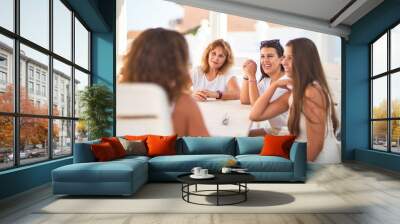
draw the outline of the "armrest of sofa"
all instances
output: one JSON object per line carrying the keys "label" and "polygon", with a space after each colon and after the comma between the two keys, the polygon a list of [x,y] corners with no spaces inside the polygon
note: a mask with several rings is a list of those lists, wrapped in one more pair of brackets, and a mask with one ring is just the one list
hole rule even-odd
{"label": "armrest of sofa", "polygon": [[307,162],[307,147],[306,143],[300,142],[294,142],[291,148],[290,153],[290,159],[293,163],[294,168],[293,173],[293,177],[295,181],[304,181],[306,180]]}
{"label": "armrest of sofa", "polygon": [[95,162],[96,160],[91,150],[91,145],[100,143],[100,141],[98,140],[93,140],[95,141],[91,141],[79,143],[75,143],[74,148],[73,159],[73,163],[78,163]]}

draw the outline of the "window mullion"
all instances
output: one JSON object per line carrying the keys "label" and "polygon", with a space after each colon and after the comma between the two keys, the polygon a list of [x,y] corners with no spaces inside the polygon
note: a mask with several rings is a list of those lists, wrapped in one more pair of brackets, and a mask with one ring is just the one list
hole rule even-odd
{"label": "window mullion", "polygon": [[[387,90],[388,88],[387,94],[387,98],[388,98],[387,102],[388,118],[390,118],[392,117],[391,112],[391,73],[387,74]],[[390,42],[390,28],[387,33],[387,71],[390,71],[390,51],[391,47]],[[391,120],[388,120],[387,124],[388,146],[388,152],[391,152],[391,141],[392,143],[391,136]]]}
{"label": "window mullion", "polygon": [[[53,112],[53,63],[53,59],[52,55],[49,55],[49,63],[48,80],[49,86],[48,84],[48,89],[49,93],[48,96],[49,98],[48,103],[49,108],[48,112],[50,117],[49,116],[48,125],[48,145],[49,159],[53,159],[53,118],[52,120]],[[50,52],[53,52],[53,0],[49,0],[49,48]]]}
{"label": "window mullion", "polygon": [[[75,18],[75,13],[76,12],[72,11],[71,20],[72,26],[71,31],[72,39],[71,37],[72,44],[71,42],[72,47],[71,52],[72,59],[71,76],[71,90],[72,92],[71,97],[72,99],[71,104],[72,102],[71,109],[71,117],[75,118]],[[72,127],[71,134],[71,145],[72,155],[74,154],[75,136],[75,130],[76,122],[74,119],[71,123]]]}

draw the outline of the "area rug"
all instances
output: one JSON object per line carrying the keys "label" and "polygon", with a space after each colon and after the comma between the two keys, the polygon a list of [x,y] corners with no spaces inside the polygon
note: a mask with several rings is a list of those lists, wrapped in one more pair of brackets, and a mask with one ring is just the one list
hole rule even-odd
{"label": "area rug", "polygon": [[[176,183],[152,183],[144,185],[135,195],[129,197],[76,197],[68,196],[56,197],[55,200],[45,205],[34,213],[48,213],[89,214],[99,214],[154,213],[360,213],[360,209],[357,205],[347,202],[333,193],[316,184],[285,184],[279,183],[267,184],[263,183],[257,184],[248,184],[249,189],[247,201],[236,205],[216,206],[198,205],[188,203],[182,200],[181,193],[181,185]],[[200,203],[212,204],[216,202],[214,193],[210,193],[214,196],[194,196],[189,198],[195,202]],[[203,185],[197,190],[209,190],[216,189],[214,185]],[[233,196],[223,198],[222,202],[225,203],[240,199]],[[226,191],[231,187],[225,187]]]}

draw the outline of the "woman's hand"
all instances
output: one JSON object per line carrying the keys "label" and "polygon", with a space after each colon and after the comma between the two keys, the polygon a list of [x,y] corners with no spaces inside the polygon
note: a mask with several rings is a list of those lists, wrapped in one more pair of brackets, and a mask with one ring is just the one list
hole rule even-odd
{"label": "woman's hand", "polygon": [[198,91],[197,91],[192,94],[193,98],[198,101],[206,101],[207,99],[207,94],[202,90]]}
{"label": "woman's hand", "polygon": [[249,59],[244,62],[242,67],[243,69],[244,74],[250,79],[255,80],[256,78],[257,65],[255,61]]}
{"label": "woman's hand", "polygon": [[290,91],[293,89],[293,83],[292,79],[280,79],[272,83],[273,86],[274,84],[276,88],[282,88],[286,89]]}
{"label": "woman's hand", "polygon": [[207,97],[208,98],[218,98],[219,96],[218,92],[214,91],[206,90],[202,90],[202,91]]}

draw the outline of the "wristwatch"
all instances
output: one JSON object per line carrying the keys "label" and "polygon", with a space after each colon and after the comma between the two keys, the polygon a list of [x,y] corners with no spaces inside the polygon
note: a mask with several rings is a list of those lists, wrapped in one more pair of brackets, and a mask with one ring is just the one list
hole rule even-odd
{"label": "wristwatch", "polygon": [[221,91],[217,90],[216,92],[218,93],[218,97],[215,99],[221,99],[223,94],[222,93]]}

